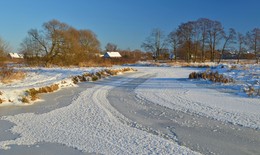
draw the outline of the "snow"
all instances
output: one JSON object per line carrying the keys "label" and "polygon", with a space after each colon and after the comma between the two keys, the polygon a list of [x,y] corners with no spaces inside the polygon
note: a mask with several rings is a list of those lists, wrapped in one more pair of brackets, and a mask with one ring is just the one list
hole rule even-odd
{"label": "snow", "polygon": [[[97,72],[105,68],[27,68],[23,67],[25,68],[16,68],[16,70],[21,70],[26,73],[26,78],[20,81],[16,81],[12,83],[8,84],[4,84],[0,82],[0,90],[2,94],[0,98],[6,101],[5,103],[0,104],[0,108],[2,106],[7,106],[12,105],[21,106],[28,105],[21,102],[20,99],[25,93],[26,90],[33,88],[38,88],[46,86],[49,86],[53,84],[58,84],[60,88],[76,86],[71,79],[72,76],[81,75],[87,72],[92,73]],[[10,100],[12,102],[6,102]]]}
{"label": "snow", "polygon": [[[198,115],[221,121],[259,130],[260,128],[260,102],[259,97],[249,97],[242,94],[241,89],[250,85],[257,89],[259,86],[259,65],[238,66],[234,69],[228,65],[218,66],[212,69],[235,79],[236,83],[226,85],[207,83],[211,85],[215,86],[220,85],[225,88],[233,88],[238,92],[234,94],[222,92],[216,89],[211,89],[203,86],[206,81],[196,81],[188,79],[188,75],[194,71],[201,71],[206,69],[191,68],[187,67],[145,67],[134,66],[139,72],[127,75],[127,78],[122,78],[115,81],[108,85],[97,85],[82,92],[75,97],[71,104],[65,107],[41,114],[25,113],[12,116],[3,116],[0,119],[9,121],[15,124],[11,131],[21,136],[13,140],[0,141],[0,149],[9,149],[11,144],[24,145],[32,145],[42,142],[59,143],[86,152],[92,152],[104,154],[198,154],[188,148],[181,146],[174,142],[128,125],[129,120],[113,108],[107,100],[107,95],[111,89],[116,86],[121,85],[134,78],[147,75],[151,77],[135,89],[136,96],[143,101],[147,100],[147,103],[156,104],[172,109],[177,110],[194,115]],[[41,87],[57,83],[64,87],[68,87],[75,86],[70,79],[71,76],[80,75],[86,72],[96,72],[103,68],[53,68],[49,69],[43,68],[21,68],[27,72],[27,77],[23,80],[8,84],[0,84],[0,89],[3,94],[0,97],[6,100],[12,100],[11,105],[23,105],[18,99],[27,89]],[[63,81],[67,81],[65,85]],[[1,105],[8,105],[6,103]]]}
{"label": "snow", "polygon": [[[259,98],[260,96],[260,65],[257,64],[253,65],[242,65],[232,64],[234,65],[226,64],[222,64],[211,70],[215,71],[219,71],[218,72],[234,79],[235,81],[236,82],[232,85],[230,86],[237,90],[236,92],[237,94],[242,96],[246,96],[245,90],[248,90],[249,87],[253,87],[255,90],[259,90],[258,95]],[[258,96],[254,94],[253,96],[256,97]]]}
{"label": "snow", "polygon": [[[221,92],[215,89],[210,89],[202,87],[198,87],[193,81],[187,79],[189,73],[200,70],[188,68],[172,67],[170,68],[154,68],[149,70],[150,74],[154,74],[156,76],[148,80],[139,86],[136,90],[138,97],[169,108],[203,116],[226,122],[256,129],[260,129],[260,102],[259,98],[242,97],[227,93]],[[148,70],[145,68],[138,68],[138,70]]]}
{"label": "snow", "polygon": [[14,140],[0,141],[0,148],[4,149],[8,149],[10,145],[14,144],[21,145],[31,145],[42,142],[58,143],[81,150],[85,152],[93,152],[101,154],[199,154],[188,149],[173,142],[163,138],[135,128],[127,125],[128,120],[121,114],[116,111],[109,103],[106,97],[110,90],[116,85],[122,84],[130,80],[136,76],[136,74],[132,74],[129,78],[124,78],[113,82],[111,85],[107,86],[98,85],[79,94],[79,95],[69,106],[54,110],[48,113],[40,114],[26,113],[13,116],[7,116],[0,118],[17,124],[10,130],[14,133],[18,133],[20,137]]}
{"label": "snow", "polygon": [[119,52],[106,52],[104,55],[105,58],[120,58],[121,56]]}

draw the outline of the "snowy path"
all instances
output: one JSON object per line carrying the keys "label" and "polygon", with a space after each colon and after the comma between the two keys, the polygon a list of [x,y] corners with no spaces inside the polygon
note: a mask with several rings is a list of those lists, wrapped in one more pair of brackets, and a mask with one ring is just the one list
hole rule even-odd
{"label": "snowy path", "polygon": [[[196,153],[187,148],[178,145],[178,144],[160,137],[132,127],[127,124],[128,120],[115,110],[113,108],[109,103],[106,97],[109,92],[115,85],[119,85],[128,81],[132,78],[123,78],[117,81],[111,83],[113,84],[105,86],[99,85],[88,89],[79,94],[79,95],[69,106],[54,110],[47,113],[39,114],[28,113],[11,116],[2,117],[2,119],[7,120],[17,125],[12,128],[12,132],[20,134],[20,137],[14,140],[0,141],[0,148],[5,149],[14,144],[23,145],[31,145],[43,142],[64,144],[64,145],[78,149],[87,152],[92,152],[106,154],[196,154]],[[135,73],[133,78],[137,76]]]}

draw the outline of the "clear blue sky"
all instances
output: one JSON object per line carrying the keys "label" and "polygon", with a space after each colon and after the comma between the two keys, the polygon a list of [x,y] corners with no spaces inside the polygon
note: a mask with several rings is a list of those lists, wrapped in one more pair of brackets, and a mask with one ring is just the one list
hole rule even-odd
{"label": "clear blue sky", "polygon": [[14,52],[17,52],[20,44],[27,35],[28,30],[32,28],[42,29],[42,23],[55,19],[68,24],[78,29],[89,29],[93,31],[101,42],[103,48],[109,42],[116,44],[121,49],[125,49],[130,48],[131,50],[140,49],[141,44],[154,28],[159,28],[167,34],[176,28],[182,23],[191,20],[195,20],[202,17],[220,21],[226,29],[231,27],[243,33],[256,27],[260,27],[260,0],[0,0],[0,34],[1,38],[7,41],[13,49]]}

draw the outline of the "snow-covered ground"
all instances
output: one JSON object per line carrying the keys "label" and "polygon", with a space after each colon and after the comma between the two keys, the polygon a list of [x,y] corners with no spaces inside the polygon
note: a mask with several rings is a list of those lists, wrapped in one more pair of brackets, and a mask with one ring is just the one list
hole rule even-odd
{"label": "snow-covered ground", "polygon": [[[176,109],[185,112],[198,114],[204,116],[215,119],[256,129],[260,129],[260,101],[259,97],[253,98],[245,96],[240,96],[233,94],[222,92],[215,89],[209,89],[204,87],[200,87],[193,82],[193,80],[187,80],[188,74],[197,69],[192,68],[170,67],[162,67],[158,68],[149,69],[151,74],[155,74],[155,78],[151,78],[139,86],[136,91],[140,99],[148,100],[152,102],[172,109]],[[228,76],[232,76],[235,80],[239,80],[243,83],[254,81],[254,87],[259,87],[259,66],[251,66],[253,71],[244,70],[243,77],[235,75],[243,73],[236,71],[231,71],[227,70],[224,72],[220,69],[217,68],[218,71],[227,75]],[[237,87],[237,84],[228,84],[227,87]],[[139,68],[138,70],[148,71],[149,70],[145,68]],[[247,79],[245,80],[240,80],[242,79]]]}
{"label": "snow-covered ground", "polygon": [[233,90],[235,94],[246,97],[247,95],[248,97],[248,92],[250,87],[254,89],[254,94],[252,91],[251,97],[256,97],[260,98],[260,66],[259,64],[251,65],[242,65],[232,64],[234,65],[228,64],[222,64],[224,65],[219,65],[211,70],[214,72],[218,71],[217,72],[226,76],[234,79],[234,83],[229,84],[228,87]]}
{"label": "snow-covered ground", "polygon": [[[97,85],[78,94],[69,106],[53,110],[44,114],[25,113],[12,116],[4,116],[0,118],[2,120],[8,120],[16,125],[10,130],[14,133],[19,134],[19,139],[0,141],[0,148],[5,149],[9,148],[11,144],[24,145],[32,145],[42,142],[57,143],[65,145],[82,151],[106,154],[197,154],[191,150],[174,142],[127,125],[128,119],[118,112],[112,107],[107,99],[108,92],[116,86],[119,86],[135,78],[141,77],[146,75],[150,78],[136,88],[135,92],[140,100],[150,101],[146,103],[157,104],[172,109],[181,111],[186,113],[200,115],[208,118],[230,123],[241,126],[259,130],[260,128],[260,99],[257,97],[242,96],[223,92],[198,85],[199,81],[189,80],[188,75],[192,72],[206,70],[197,68],[167,67],[135,67],[138,71],[108,85]],[[74,75],[80,75],[85,72],[94,72],[100,69],[87,68],[73,69],[35,69],[23,68],[28,71],[27,77],[23,81],[14,83],[7,85],[0,85],[0,89],[7,98],[11,100],[16,101],[22,91],[34,87],[40,87],[56,83],[62,83],[61,81],[67,80]],[[229,67],[215,67],[219,72],[232,77],[242,85],[247,84],[259,89],[259,66],[248,66],[244,69],[230,70]],[[235,84],[228,84],[227,87],[233,87],[238,90],[236,82]],[[66,87],[71,86],[73,82],[67,82]],[[13,103],[22,104],[18,101]]]}
{"label": "snow-covered ground", "polygon": [[28,113],[11,116],[5,116],[0,119],[9,121],[15,124],[11,131],[20,135],[20,137],[14,140],[0,141],[0,148],[4,149],[8,149],[10,145],[14,144],[21,145],[33,145],[41,142],[58,143],[86,152],[92,152],[104,154],[197,154],[197,153],[174,142],[130,126],[121,121],[128,121],[124,116],[116,111],[109,103],[106,97],[109,92],[114,86],[122,84],[145,73],[141,73],[137,74],[132,74],[127,78],[120,79],[107,86],[99,85],[88,89],[79,94],[79,95],[69,106],[51,111],[47,113],[41,114]]}
{"label": "snow-covered ground", "polygon": [[[27,68],[23,67],[25,68],[16,68],[16,70],[20,70],[26,73],[26,78],[20,81],[15,81],[11,83],[5,84],[4,84],[0,82],[0,89],[1,93],[0,98],[5,101],[0,105],[1,106],[5,106],[14,105],[18,106],[29,105],[21,102],[21,98],[25,95],[25,91],[32,88],[40,88],[45,86],[49,86],[54,84],[58,84],[60,88],[76,86],[73,82],[72,79],[73,76],[81,75],[85,73],[94,73],[104,69],[106,68]],[[112,69],[120,68],[117,66]]]}

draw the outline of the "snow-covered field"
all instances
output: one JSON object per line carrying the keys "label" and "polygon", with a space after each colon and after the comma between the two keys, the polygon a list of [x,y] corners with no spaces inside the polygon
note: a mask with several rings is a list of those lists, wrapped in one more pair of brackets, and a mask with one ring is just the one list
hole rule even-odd
{"label": "snow-covered field", "polygon": [[133,74],[128,78],[117,81],[115,81],[109,86],[98,85],[79,94],[79,95],[69,106],[51,111],[51,112],[42,114],[26,113],[13,116],[4,116],[0,119],[9,121],[17,125],[12,128],[12,132],[17,133],[21,136],[14,140],[0,141],[0,149],[8,149],[10,145],[14,144],[21,145],[33,145],[42,142],[59,143],[86,152],[92,152],[104,154],[198,154],[189,149],[179,145],[176,143],[165,139],[159,136],[154,135],[127,125],[127,124],[120,122],[123,120],[127,122],[127,118],[126,118],[115,110],[113,108],[109,103],[106,97],[110,90],[115,86],[112,85],[120,85],[140,75],[138,74]]}
{"label": "snow-covered field", "polygon": [[[31,145],[43,142],[58,143],[87,152],[92,152],[106,154],[197,154],[191,150],[174,142],[127,125],[128,119],[118,112],[112,107],[107,99],[108,92],[116,86],[119,86],[135,78],[141,77],[148,74],[150,78],[136,88],[135,92],[138,98],[149,103],[157,104],[168,108],[181,111],[186,113],[199,115],[204,117],[258,130],[260,129],[260,101],[259,97],[249,97],[246,95],[241,95],[241,91],[245,86],[252,85],[255,89],[259,88],[259,65],[253,65],[244,67],[238,66],[235,71],[226,66],[214,68],[227,76],[231,76],[238,82],[226,85],[221,85],[222,87],[233,88],[239,93],[228,93],[203,86],[205,82],[200,82],[187,79],[190,72],[197,71],[201,71],[206,69],[174,67],[135,67],[138,71],[108,85],[97,85],[82,92],[74,99],[70,105],[47,113],[40,114],[28,113],[20,114],[13,116],[3,116],[0,119],[9,121],[15,124],[11,131],[20,135],[18,139],[2,141],[0,143],[0,148],[7,149],[11,144],[24,145]],[[79,75],[87,71],[94,72],[100,69],[88,69],[84,68],[78,69],[35,69],[23,68],[29,72],[25,80],[7,85],[0,84],[0,89],[7,98],[16,101],[22,91],[32,87],[40,87],[60,82],[64,80],[68,80],[71,75]],[[67,82],[66,87],[73,86],[72,82]],[[22,104],[17,100],[16,104]],[[221,84],[215,84],[216,86]]]}
{"label": "snow-covered field", "polygon": [[[184,112],[193,113],[215,119],[256,129],[260,129],[260,101],[259,97],[249,97],[241,92],[240,90],[242,86],[249,85],[259,88],[260,73],[260,69],[259,65],[255,65],[243,70],[236,70],[222,69],[222,67],[218,67],[214,69],[222,73],[235,79],[236,83],[228,84],[213,84],[216,85],[222,85],[222,90],[225,85],[228,89],[232,88],[238,92],[234,94],[222,92],[216,89],[211,89],[203,87],[203,85],[199,85],[197,80],[195,85],[194,80],[188,80],[187,77],[192,71],[196,69],[176,67],[176,68],[171,67],[161,68],[154,68],[149,71],[155,75],[155,78],[151,78],[137,88],[136,92],[141,99],[148,100],[152,102],[172,109],[176,109]],[[203,69],[198,69],[196,71],[200,71]],[[236,84],[239,83],[240,87]],[[236,94],[242,94],[241,96]]]}
{"label": "snow-covered field", "polygon": [[[25,91],[32,88],[40,88],[45,86],[49,86],[54,84],[58,84],[60,88],[76,86],[72,81],[72,77],[75,76],[81,75],[85,73],[93,73],[106,69],[104,68],[16,68],[16,70],[20,70],[26,73],[26,78],[21,81],[15,81],[11,83],[5,84],[4,84],[0,82],[0,89],[1,93],[0,98],[5,101],[4,103],[0,104],[0,106],[5,106],[14,105],[18,106],[29,105],[21,102],[21,97],[25,95]],[[118,67],[114,67],[114,69],[119,69],[119,65]]]}

